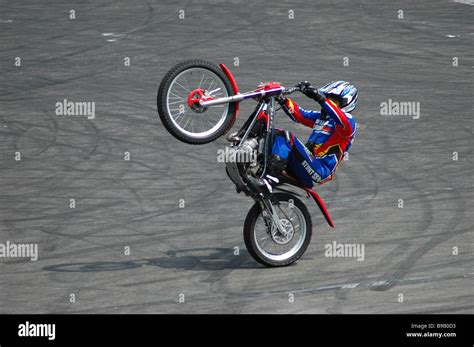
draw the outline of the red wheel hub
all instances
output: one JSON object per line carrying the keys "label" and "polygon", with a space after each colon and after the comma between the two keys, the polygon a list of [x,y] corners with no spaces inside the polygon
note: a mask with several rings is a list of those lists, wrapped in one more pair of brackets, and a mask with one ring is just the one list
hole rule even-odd
{"label": "red wheel hub", "polygon": [[214,97],[205,95],[205,90],[199,88],[190,92],[187,99],[188,106],[193,110],[197,112],[201,112],[205,111],[205,109],[200,103],[200,101],[206,101],[213,100],[216,98]]}

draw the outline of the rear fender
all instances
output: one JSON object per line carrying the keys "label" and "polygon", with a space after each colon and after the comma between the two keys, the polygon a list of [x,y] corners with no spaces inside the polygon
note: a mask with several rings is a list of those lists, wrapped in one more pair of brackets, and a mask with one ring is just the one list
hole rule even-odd
{"label": "rear fender", "polygon": [[323,200],[322,199],[316,192],[309,188],[305,188],[305,190],[308,194],[308,195],[312,196],[315,201],[320,209],[328,224],[333,228],[335,228],[334,222],[333,221],[327,209]]}
{"label": "rear fender", "polygon": [[324,202],[322,199],[315,191],[308,187],[303,186],[295,177],[284,172],[280,180],[280,184],[287,184],[303,189],[307,194],[313,198],[320,209],[328,224],[333,228],[335,228],[335,225],[331,217],[329,212],[326,207]]}

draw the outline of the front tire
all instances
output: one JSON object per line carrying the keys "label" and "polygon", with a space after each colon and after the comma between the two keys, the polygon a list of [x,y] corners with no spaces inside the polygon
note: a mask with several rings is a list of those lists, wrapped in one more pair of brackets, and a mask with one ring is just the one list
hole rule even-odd
{"label": "front tire", "polygon": [[[285,236],[279,232],[271,219],[265,224],[265,218],[271,218],[262,216],[262,210],[260,204],[256,203],[250,210],[246,218],[244,225],[244,239],[247,250],[256,261],[268,267],[278,267],[290,265],[298,260],[305,252],[311,240],[312,232],[312,224],[310,215],[306,207],[302,201],[294,196],[286,193],[276,193],[272,196],[278,201],[273,203],[278,213],[278,217],[285,226]],[[257,229],[262,226],[266,230],[260,231]]]}
{"label": "front tire", "polygon": [[207,61],[194,59],[182,62],[170,69],[163,79],[159,87],[157,97],[157,107],[160,118],[164,126],[171,135],[183,142],[196,145],[212,142],[227,132],[230,128],[236,115],[236,103],[212,106],[207,109],[191,108],[188,103],[188,98],[196,89],[215,97],[224,97],[233,95],[233,89],[228,78],[219,67]]}

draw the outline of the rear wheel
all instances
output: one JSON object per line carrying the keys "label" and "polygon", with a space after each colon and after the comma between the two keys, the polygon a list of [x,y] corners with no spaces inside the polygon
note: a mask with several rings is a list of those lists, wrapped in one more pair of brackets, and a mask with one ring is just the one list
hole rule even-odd
{"label": "rear wheel", "polygon": [[233,95],[233,91],[230,81],[220,68],[213,64],[202,60],[189,60],[181,63],[172,68],[164,77],[158,89],[157,102],[158,113],[163,124],[171,135],[183,142],[191,144],[203,144],[211,142],[226,133],[232,125],[236,112],[236,103],[212,106],[208,108],[204,108],[199,105],[199,100],[209,100],[213,98],[227,97]]}
{"label": "rear wheel", "polygon": [[284,228],[284,233],[280,232],[270,216],[262,210],[260,204],[256,203],[249,212],[245,221],[244,228],[244,238],[247,249],[254,259],[260,263],[267,266],[274,267],[287,266],[297,261],[305,252],[310,242],[312,234],[312,227],[311,218],[307,209],[303,202],[294,196],[286,193],[276,193],[272,196],[278,201],[273,203],[279,219]]}

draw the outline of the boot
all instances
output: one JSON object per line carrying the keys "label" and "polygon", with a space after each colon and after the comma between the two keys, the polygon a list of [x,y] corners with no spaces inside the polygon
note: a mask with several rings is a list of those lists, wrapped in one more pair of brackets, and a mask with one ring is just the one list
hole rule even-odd
{"label": "boot", "polygon": [[268,160],[266,173],[264,177],[257,179],[252,177],[250,180],[253,184],[259,188],[264,195],[268,195],[272,193],[274,188],[279,182],[278,176],[279,178],[287,165],[287,160],[282,159],[277,155],[272,154]]}

